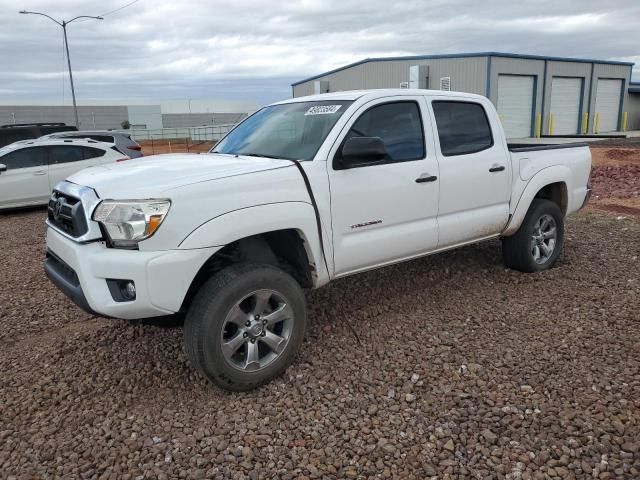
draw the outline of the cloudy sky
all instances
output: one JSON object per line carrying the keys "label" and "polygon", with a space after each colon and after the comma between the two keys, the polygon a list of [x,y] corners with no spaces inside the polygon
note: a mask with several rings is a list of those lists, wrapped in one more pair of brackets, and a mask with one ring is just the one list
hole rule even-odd
{"label": "cloudy sky", "polygon": [[406,0],[395,2],[384,0],[178,0],[140,0],[124,9],[109,14],[132,0],[0,0],[0,102],[18,104],[28,102],[69,103],[70,95],[60,27],[43,17],[17,14],[22,9],[45,12],[59,19],[69,19],[77,15],[105,15],[103,21],[82,21],[69,25],[69,42],[79,104],[96,100],[239,99],[264,103],[291,96],[291,82],[367,57],[484,51],[495,51],[635,61],[634,80],[640,81],[640,0],[467,1],[453,0]]}

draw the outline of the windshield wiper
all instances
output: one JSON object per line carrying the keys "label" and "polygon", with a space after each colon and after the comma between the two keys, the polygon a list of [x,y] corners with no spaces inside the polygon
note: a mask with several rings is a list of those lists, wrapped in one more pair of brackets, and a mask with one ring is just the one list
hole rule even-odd
{"label": "windshield wiper", "polygon": [[270,155],[255,153],[235,153],[236,156],[243,156],[256,157],[274,159],[282,159],[281,157]]}

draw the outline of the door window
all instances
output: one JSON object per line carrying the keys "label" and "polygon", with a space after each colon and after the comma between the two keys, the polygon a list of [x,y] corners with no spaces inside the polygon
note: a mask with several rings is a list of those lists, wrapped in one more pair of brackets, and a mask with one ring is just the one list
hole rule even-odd
{"label": "door window", "polygon": [[369,137],[379,137],[383,141],[388,155],[387,163],[399,162],[423,159],[425,155],[424,133],[418,103],[404,101],[379,105],[371,108],[361,115],[351,128],[344,141],[354,136]]}
{"label": "door window", "polygon": [[11,170],[24,168],[37,167],[46,165],[46,149],[43,147],[31,147],[29,148],[25,148],[13,151],[0,158],[0,163],[6,165],[7,170]]}
{"label": "door window", "polygon": [[479,103],[455,101],[433,101],[432,104],[434,112],[442,155],[451,156],[475,153],[489,148],[494,145],[491,130],[484,108]]}
{"label": "door window", "polygon": [[50,164],[55,164],[70,163],[84,160],[83,147],[82,146],[62,145],[48,147],[50,148]]}

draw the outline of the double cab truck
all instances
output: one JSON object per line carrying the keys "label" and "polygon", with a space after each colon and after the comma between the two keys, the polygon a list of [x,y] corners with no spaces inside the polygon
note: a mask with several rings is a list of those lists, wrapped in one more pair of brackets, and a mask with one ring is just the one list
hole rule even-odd
{"label": "double cab truck", "polygon": [[229,390],[248,390],[281,374],[292,361],[303,340],[307,319],[304,290],[318,288],[337,278],[485,240],[501,238],[505,266],[524,272],[537,272],[553,267],[562,249],[565,216],[580,209],[590,197],[591,156],[586,144],[554,145],[508,144],[496,110],[487,98],[473,94],[424,90],[393,89],[333,93],[292,99],[266,106],[239,124],[206,154],[175,154],[147,157],[139,161],[97,166],[79,172],[56,186],[48,203],[46,272],[51,281],[80,307],[99,316],[130,319],[184,315],[184,349],[193,366],[216,385]]}

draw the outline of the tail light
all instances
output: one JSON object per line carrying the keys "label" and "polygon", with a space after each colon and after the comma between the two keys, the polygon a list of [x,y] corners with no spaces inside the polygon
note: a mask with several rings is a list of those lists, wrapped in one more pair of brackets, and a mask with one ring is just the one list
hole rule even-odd
{"label": "tail light", "polygon": [[130,160],[130,158],[129,157],[125,157],[123,158],[117,159],[116,162],[121,162]]}
{"label": "tail light", "polygon": [[141,146],[137,145],[136,146],[132,146],[126,147],[130,150],[141,151]]}

